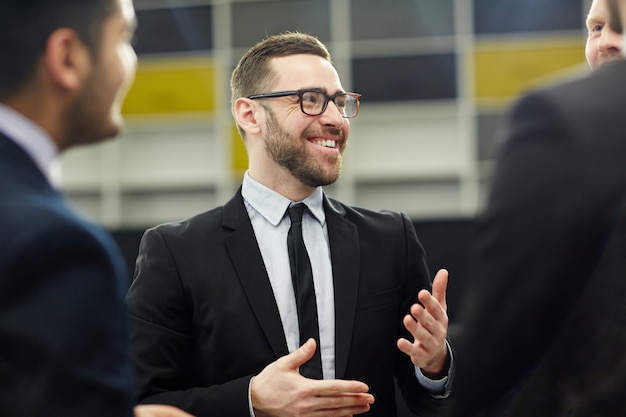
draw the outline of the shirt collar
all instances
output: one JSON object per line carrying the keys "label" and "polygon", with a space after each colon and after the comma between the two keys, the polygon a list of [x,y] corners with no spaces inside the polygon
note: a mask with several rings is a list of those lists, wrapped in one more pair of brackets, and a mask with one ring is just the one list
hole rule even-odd
{"label": "shirt collar", "polygon": [[[242,185],[242,196],[251,206],[269,222],[275,226],[279,224],[292,201],[258,182],[251,177],[246,170]],[[321,225],[325,225],[325,215],[323,207],[323,192],[322,187],[317,187],[312,194],[301,201],[306,205],[313,216]]]}
{"label": "shirt collar", "polygon": [[58,151],[51,137],[40,127],[20,113],[5,105],[0,102],[0,131],[2,132],[26,151],[51,183],[58,183],[55,170],[58,168]]}

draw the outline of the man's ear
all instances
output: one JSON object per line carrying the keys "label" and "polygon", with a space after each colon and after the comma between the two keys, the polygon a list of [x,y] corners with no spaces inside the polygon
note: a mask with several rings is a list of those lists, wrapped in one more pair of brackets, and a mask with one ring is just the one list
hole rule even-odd
{"label": "man's ear", "polygon": [[236,99],[234,106],[234,114],[237,123],[246,133],[253,134],[258,134],[261,130],[261,118],[263,117],[256,103],[249,99],[244,97]]}
{"label": "man's ear", "polygon": [[56,29],[49,37],[47,41],[43,59],[46,71],[52,83],[62,90],[69,91],[74,91],[79,90],[91,70],[91,58],[89,50],[74,30],[66,28]]}

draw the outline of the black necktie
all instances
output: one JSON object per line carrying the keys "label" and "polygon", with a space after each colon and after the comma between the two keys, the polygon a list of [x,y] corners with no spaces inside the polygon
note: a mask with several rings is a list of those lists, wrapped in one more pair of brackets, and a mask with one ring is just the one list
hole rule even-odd
{"label": "black necktie", "polygon": [[315,355],[306,363],[300,367],[300,373],[304,376],[309,378],[322,379],[322,374],[317,310],[312,270],[302,235],[302,216],[306,207],[302,202],[289,206],[288,213],[292,223],[287,238],[289,257],[291,267],[292,279],[296,301],[300,335],[300,346],[310,338],[314,338],[317,343]]}

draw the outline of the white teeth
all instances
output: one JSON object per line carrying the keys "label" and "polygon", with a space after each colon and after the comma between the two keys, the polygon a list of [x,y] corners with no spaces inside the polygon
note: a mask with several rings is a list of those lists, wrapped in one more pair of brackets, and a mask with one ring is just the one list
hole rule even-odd
{"label": "white teeth", "polygon": [[334,140],[330,140],[330,139],[328,140],[321,140],[315,141],[315,144],[322,146],[331,148],[335,148],[336,146],[336,141]]}

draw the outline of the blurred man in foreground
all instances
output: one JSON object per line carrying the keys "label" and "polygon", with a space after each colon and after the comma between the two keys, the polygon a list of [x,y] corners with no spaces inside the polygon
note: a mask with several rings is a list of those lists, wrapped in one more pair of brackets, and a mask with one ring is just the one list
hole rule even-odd
{"label": "blurred man in foreground", "polygon": [[[504,144],[500,153],[486,209],[480,218],[472,251],[469,290],[462,315],[462,335],[455,343],[458,362],[455,416],[612,417],[623,414],[626,409],[626,235],[625,197],[626,193],[626,126],[621,109],[626,108],[626,61],[620,60],[603,65],[587,76],[527,94],[514,105],[509,116]],[[609,0],[611,30],[621,33],[626,13],[626,0]]]}
{"label": "blurred man in foreground", "polygon": [[53,162],[60,152],[78,145],[97,142],[117,135],[122,125],[121,101],[135,73],[136,57],[130,42],[136,24],[132,0],[3,0],[0,6],[0,163],[0,361],[0,414],[4,417],[121,417],[134,415],[144,417],[190,417],[174,407],[154,405],[133,407],[133,375],[129,352],[128,328],[123,296],[128,284],[125,264],[113,240],[103,229],[78,217],[51,184]]}

